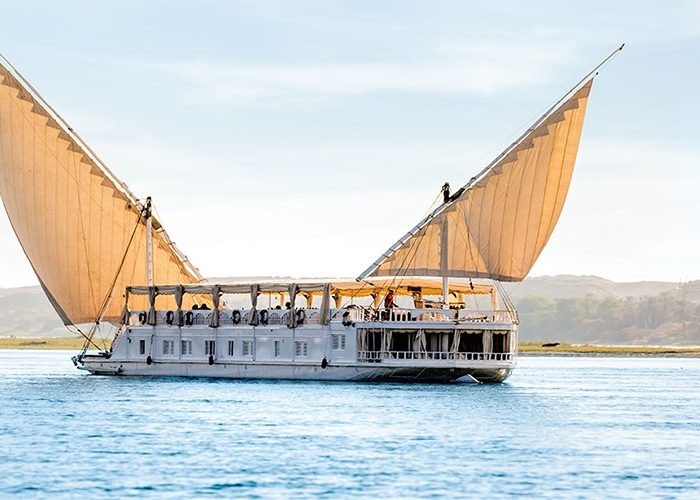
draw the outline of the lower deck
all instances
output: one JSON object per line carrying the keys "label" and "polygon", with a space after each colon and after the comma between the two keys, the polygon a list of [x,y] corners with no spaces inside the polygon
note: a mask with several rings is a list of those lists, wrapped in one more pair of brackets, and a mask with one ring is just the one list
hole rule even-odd
{"label": "lower deck", "polygon": [[109,353],[99,356],[83,356],[82,361],[85,368],[94,373],[127,375],[188,376],[323,380],[393,380],[450,382],[458,380],[496,382],[505,379],[516,364],[517,328],[514,324],[490,322],[454,324],[426,321],[347,322],[333,321],[328,325],[305,325],[293,328],[282,325],[209,327],[204,325],[179,326],[169,325],[134,325],[126,327],[115,340]]}

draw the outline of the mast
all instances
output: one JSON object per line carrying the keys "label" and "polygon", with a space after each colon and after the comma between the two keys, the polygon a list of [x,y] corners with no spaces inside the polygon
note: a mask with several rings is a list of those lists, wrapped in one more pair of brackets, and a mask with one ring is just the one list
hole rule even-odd
{"label": "mast", "polygon": [[146,200],[146,212],[145,210],[146,225],[147,258],[147,282],[149,287],[154,286],[154,276],[153,253],[152,223],[152,206],[151,197],[149,196]]}
{"label": "mast", "polygon": [[442,290],[444,306],[445,309],[449,309],[449,277],[445,276],[442,279]]}

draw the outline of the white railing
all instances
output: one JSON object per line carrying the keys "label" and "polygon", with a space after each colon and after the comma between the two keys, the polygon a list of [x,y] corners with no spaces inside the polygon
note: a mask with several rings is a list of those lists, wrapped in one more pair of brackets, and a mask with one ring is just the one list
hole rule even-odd
{"label": "white railing", "polygon": [[473,322],[492,322],[511,323],[517,321],[511,311],[505,310],[483,311],[460,309],[458,312],[458,318],[460,321]]}
{"label": "white railing", "polygon": [[346,323],[349,322],[368,321],[372,319],[373,310],[363,307],[350,305],[349,307],[331,310],[331,321],[335,321],[339,320]]}
{"label": "white railing", "polygon": [[[240,326],[249,327],[251,309],[220,309],[219,314],[219,326],[224,327]],[[264,308],[257,310],[259,324],[263,326],[271,325],[287,325],[290,311],[285,309]],[[213,310],[183,310],[184,327],[198,326],[209,326]],[[304,325],[320,325],[321,321],[319,309],[296,308],[297,311],[303,310],[305,314]],[[142,310],[132,310],[130,314],[129,325],[146,325],[148,311]],[[167,314],[171,313],[170,318],[174,321],[174,311],[158,310],[156,314],[156,325],[170,325]],[[351,310],[349,316],[351,320],[357,321],[362,319],[361,311]],[[267,320],[264,325],[261,320],[263,310],[267,312]],[[343,310],[339,310],[337,318],[341,318]],[[337,311],[331,310],[332,315]]]}
{"label": "white railing", "polygon": [[403,351],[358,351],[358,360],[363,361],[368,361],[379,362],[383,360],[454,360],[477,361],[513,361],[515,353],[487,353],[465,352],[425,352]]}
{"label": "white railing", "polygon": [[[330,311],[332,321],[355,322],[369,321],[388,322],[413,322],[417,321],[463,323],[513,323],[515,319],[511,312],[506,310],[486,311],[459,309],[411,309],[397,308],[373,310],[360,307],[352,307],[341,309],[334,309]],[[250,318],[250,309],[239,309],[234,322],[234,310],[223,309],[219,311],[220,321],[220,326],[226,327],[237,326],[248,326]],[[205,326],[210,324],[211,310],[183,310],[183,314],[187,320],[186,326]],[[258,316],[263,311],[267,311],[267,320],[266,325],[287,325],[290,310],[270,308],[257,309]],[[316,309],[297,308],[297,312],[304,309],[305,315],[304,325],[320,325],[320,311]],[[146,324],[147,311],[137,310],[131,312],[131,325]],[[167,320],[169,311],[159,310],[156,315],[156,325],[164,325],[169,324]]]}
{"label": "white railing", "polygon": [[408,321],[453,322],[457,321],[462,322],[499,322],[510,323],[514,322],[514,318],[511,312],[506,310],[487,311],[481,310],[453,309],[409,309],[394,308],[390,309],[380,309],[377,314],[378,321],[406,322]]}

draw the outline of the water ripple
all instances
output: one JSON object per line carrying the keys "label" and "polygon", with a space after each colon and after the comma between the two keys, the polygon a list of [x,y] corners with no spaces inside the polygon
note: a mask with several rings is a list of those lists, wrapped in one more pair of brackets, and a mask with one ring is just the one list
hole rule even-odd
{"label": "water ripple", "polygon": [[0,351],[0,498],[11,495],[54,498],[163,497],[433,497],[573,496],[580,497],[692,497],[700,488],[700,412],[700,359],[525,358],[507,384],[483,386],[320,383],[93,377],[74,370],[67,352]]}

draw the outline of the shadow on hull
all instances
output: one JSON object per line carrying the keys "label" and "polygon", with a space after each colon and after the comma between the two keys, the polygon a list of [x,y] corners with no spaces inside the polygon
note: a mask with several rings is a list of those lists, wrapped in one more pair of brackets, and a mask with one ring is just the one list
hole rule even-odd
{"label": "shadow on hull", "polygon": [[499,383],[504,381],[510,376],[512,369],[508,368],[492,369],[452,368],[383,368],[364,373],[352,378],[353,381],[380,382],[433,383]]}

